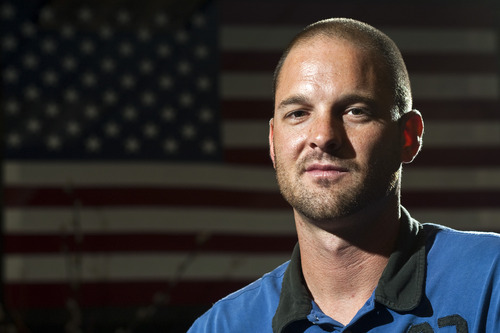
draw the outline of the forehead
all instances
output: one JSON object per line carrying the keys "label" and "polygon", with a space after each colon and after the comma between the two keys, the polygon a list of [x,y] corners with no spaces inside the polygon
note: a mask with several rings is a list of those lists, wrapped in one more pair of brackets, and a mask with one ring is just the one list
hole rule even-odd
{"label": "forehead", "polygon": [[337,86],[349,87],[365,85],[364,88],[377,90],[389,88],[390,84],[389,76],[381,56],[371,49],[353,43],[344,39],[321,36],[317,36],[299,42],[292,48],[284,62],[279,76],[276,94],[277,101],[282,93],[300,82],[321,85],[327,83]]}

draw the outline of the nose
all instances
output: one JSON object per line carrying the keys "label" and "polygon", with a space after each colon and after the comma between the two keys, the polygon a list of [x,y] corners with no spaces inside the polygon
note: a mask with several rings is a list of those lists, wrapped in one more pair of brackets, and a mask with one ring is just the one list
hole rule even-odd
{"label": "nose", "polygon": [[319,149],[325,152],[331,152],[337,150],[341,145],[343,128],[340,120],[336,120],[332,114],[330,113],[315,117],[316,118],[312,123],[310,129],[310,147],[314,149]]}

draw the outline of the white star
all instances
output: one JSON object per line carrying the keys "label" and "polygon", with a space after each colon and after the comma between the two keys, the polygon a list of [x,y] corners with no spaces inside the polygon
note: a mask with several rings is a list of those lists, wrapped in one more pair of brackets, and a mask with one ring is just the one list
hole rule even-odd
{"label": "white star", "polygon": [[132,106],[127,106],[124,110],[124,118],[130,121],[134,120],[137,116],[137,112],[135,108]]}
{"label": "white star", "polygon": [[169,45],[167,44],[160,44],[157,48],[157,53],[160,57],[164,58],[169,56],[171,53],[171,49]]}
{"label": "white star", "polygon": [[81,8],[78,12],[78,16],[80,20],[84,22],[88,22],[91,20],[92,20],[93,15],[91,10],[89,8],[83,7],[85,8]]}
{"label": "white star", "polygon": [[214,141],[210,139],[209,139],[202,141],[202,151],[206,154],[210,154],[208,155],[215,153],[217,149],[217,147]]}
{"label": "white star", "polygon": [[173,80],[171,76],[162,75],[159,79],[159,84],[162,89],[166,90],[170,89],[173,85]]}
{"label": "white star", "polygon": [[193,95],[187,92],[185,92],[181,94],[179,98],[179,102],[181,106],[186,107],[192,106],[192,105],[194,101]]}
{"label": "white star", "polygon": [[126,89],[130,89],[134,87],[135,85],[135,79],[133,75],[129,74],[126,74],[122,76],[121,81],[121,85]]}
{"label": "white star", "polygon": [[155,124],[151,123],[149,123],[145,125],[143,131],[145,136],[149,138],[152,138],[157,136],[158,134],[158,128]]}
{"label": "white star", "polygon": [[25,92],[24,93],[26,98],[30,100],[33,100],[38,99],[38,98],[40,94],[39,90],[36,86],[32,85],[29,85],[29,86],[25,88]]}
{"label": "white star", "polygon": [[75,33],[75,30],[72,25],[66,24],[62,27],[61,32],[61,34],[64,38],[68,39],[72,39],[73,38]]}
{"label": "white star", "polygon": [[17,40],[14,36],[10,35],[7,35],[6,37],[5,35],[2,41],[2,48],[7,51],[11,51],[15,49],[17,46]]}
{"label": "white star", "polygon": [[12,99],[12,100],[7,101],[5,107],[6,111],[10,114],[13,115],[18,113],[20,108],[19,105],[19,103],[15,100]]}
{"label": "white star", "polygon": [[76,89],[72,88],[69,88],[64,91],[64,99],[69,102],[72,103],[78,101],[79,97],[78,91]]}
{"label": "white star", "polygon": [[192,21],[195,26],[199,28],[205,26],[206,20],[206,18],[201,14],[197,14],[193,17]]}
{"label": "white star", "polygon": [[130,13],[126,10],[122,9],[121,11],[120,9],[117,15],[117,21],[122,24],[126,24],[130,22]]}
{"label": "white star", "polygon": [[179,62],[178,67],[178,71],[183,75],[187,75],[190,71],[191,73],[191,64],[188,62],[184,60],[184,61]]}
{"label": "white star", "polygon": [[143,42],[150,40],[151,36],[150,30],[144,27],[141,27],[139,30],[138,35],[138,39]]}
{"label": "white star", "polygon": [[54,40],[49,38],[45,38],[41,43],[41,48],[45,54],[52,54],[56,50],[57,46]]}
{"label": "white star", "polygon": [[96,84],[97,83],[97,79],[95,74],[91,72],[87,72],[82,75],[82,81],[85,86],[90,87],[94,87]]}
{"label": "white star", "polygon": [[7,143],[9,147],[16,148],[20,146],[22,142],[21,136],[18,133],[14,132],[12,133],[10,133],[7,138]]}
{"label": "white star", "polygon": [[176,111],[171,107],[165,107],[162,111],[162,117],[165,121],[169,122],[176,118]]}
{"label": "white star", "polygon": [[24,22],[21,27],[22,34],[26,37],[33,37],[36,33],[36,28],[34,24],[28,21],[26,22]]}
{"label": "white star", "polygon": [[96,152],[100,150],[101,146],[101,142],[98,137],[94,136],[90,136],[86,141],[86,147],[89,152]]}
{"label": "white star", "polygon": [[99,30],[99,34],[102,39],[108,39],[112,37],[113,33],[113,31],[109,26],[103,25]]}
{"label": "white star", "polygon": [[145,59],[141,61],[140,66],[140,72],[144,74],[148,74],[149,73],[153,70],[153,66],[152,62],[149,59]]}
{"label": "white star", "polygon": [[120,130],[118,125],[114,122],[111,122],[106,125],[105,130],[106,134],[111,137],[115,137],[119,134]]}
{"label": "white star", "polygon": [[53,10],[49,7],[44,7],[46,8],[42,8],[40,12],[40,16],[41,20],[46,22],[50,21],[54,19],[54,14]]}
{"label": "white star", "polygon": [[51,135],[47,137],[46,144],[50,151],[51,150],[57,150],[61,148],[62,143],[60,138],[56,135]]}
{"label": "white star", "polygon": [[42,75],[42,79],[44,83],[48,86],[52,86],[56,85],[58,81],[58,77],[56,72],[52,70],[46,70]]}
{"label": "white star", "polygon": [[86,54],[91,54],[94,52],[95,48],[95,46],[91,39],[86,39],[81,43],[80,47],[83,53],[84,52]]}
{"label": "white star", "polygon": [[27,123],[27,127],[28,131],[33,132],[31,133],[35,133],[39,131],[40,131],[41,125],[37,118],[30,118]]}
{"label": "white star", "polygon": [[186,124],[182,129],[182,135],[184,138],[189,140],[194,138],[196,135],[196,128],[191,124]]}
{"label": "white star", "polygon": [[103,100],[106,104],[111,105],[116,103],[118,99],[117,94],[112,90],[108,90],[103,93]]}
{"label": "white star", "polygon": [[15,15],[15,11],[14,7],[7,3],[4,3],[1,8],[0,10],[0,14],[3,19],[10,19],[14,17]]}
{"label": "white star", "polygon": [[63,58],[62,62],[62,66],[68,71],[72,71],[76,68],[77,64],[76,59],[72,56],[67,56]]}
{"label": "white star", "polygon": [[194,53],[197,58],[202,59],[206,58],[207,57],[209,53],[209,49],[204,45],[199,45],[195,48],[195,52]]}
{"label": "white star", "polygon": [[212,121],[213,119],[213,112],[211,109],[207,108],[203,108],[200,112],[199,117],[201,121],[206,123]]}
{"label": "white star", "polygon": [[135,138],[128,138],[125,142],[125,148],[128,152],[133,153],[134,153],[138,152],[140,148],[140,144],[138,140]]}
{"label": "white star", "polygon": [[67,127],[66,129],[69,134],[75,136],[79,134],[81,130],[81,129],[78,123],[74,121],[70,121],[67,125]]}
{"label": "white star", "polygon": [[47,104],[45,112],[46,112],[47,116],[52,117],[54,117],[59,114],[59,108],[57,104],[53,103],[48,103],[50,104]]}
{"label": "white star", "polygon": [[164,144],[163,146],[164,150],[168,153],[175,153],[178,149],[178,144],[176,140],[171,138],[164,140]]}
{"label": "white star", "polygon": [[189,35],[187,31],[183,30],[179,30],[175,35],[176,40],[180,43],[182,44],[186,43],[189,38]]}
{"label": "white star", "polygon": [[200,90],[204,91],[208,90],[211,86],[211,81],[208,77],[204,76],[200,77],[199,77],[197,81],[197,85]]}
{"label": "white star", "polygon": [[17,81],[18,79],[18,72],[15,68],[11,67],[9,67],[5,69],[3,75],[5,81],[11,83],[13,83]]}
{"label": "white star", "polygon": [[94,119],[97,118],[98,114],[98,110],[96,106],[91,104],[85,107],[85,116],[90,119]]}
{"label": "white star", "polygon": [[125,56],[130,56],[134,51],[132,44],[128,42],[122,42],[119,47],[119,52],[122,56],[127,57]]}
{"label": "white star", "polygon": [[24,56],[23,61],[23,63],[25,67],[29,69],[33,69],[37,67],[39,62],[37,57],[33,54],[32,53],[28,53]]}
{"label": "white star", "polygon": [[161,13],[157,13],[154,19],[156,25],[160,26],[161,27],[165,25],[169,22],[169,20],[168,16],[164,13],[160,12]]}
{"label": "white star", "polygon": [[156,100],[156,97],[154,93],[149,91],[147,91],[142,94],[141,98],[143,105],[148,106],[150,106],[154,104]]}
{"label": "white star", "polygon": [[108,58],[103,59],[101,63],[101,65],[102,69],[106,72],[110,72],[114,70],[115,68],[115,62],[112,58],[106,57]]}

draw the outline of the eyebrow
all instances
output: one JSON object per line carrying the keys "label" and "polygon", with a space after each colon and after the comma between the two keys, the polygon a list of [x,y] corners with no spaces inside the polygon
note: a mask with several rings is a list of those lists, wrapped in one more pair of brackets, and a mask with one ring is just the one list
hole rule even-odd
{"label": "eyebrow", "polygon": [[[349,94],[341,97],[338,102],[346,105],[350,104],[359,103],[364,103],[372,107],[377,105],[376,99],[370,96],[359,94],[353,93],[355,94]],[[290,105],[310,105],[311,103],[309,97],[306,95],[301,94],[297,94],[285,99],[278,104],[277,110],[278,110]]]}
{"label": "eyebrow", "polygon": [[309,99],[306,95],[298,94],[299,95],[294,95],[281,101],[278,106],[277,109],[278,110],[290,105],[296,105],[300,104],[303,105],[307,105],[311,104]]}

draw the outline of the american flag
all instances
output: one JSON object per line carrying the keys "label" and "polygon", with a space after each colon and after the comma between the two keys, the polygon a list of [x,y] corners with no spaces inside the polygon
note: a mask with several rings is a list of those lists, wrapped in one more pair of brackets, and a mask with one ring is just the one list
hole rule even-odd
{"label": "american flag", "polygon": [[[499,3],[491,1],[438,1],[386,2],[246,0],[202,1],[6,1],[0,4],[1,75],[4,122],[4,306],[18,324],[35,330],[39,327],[71,325],[91,331],[97,327],[137,327],[139,322],[161,321],[154,312],[168,307],[170,315],[160,323],[171,331],[184,331],[189,322],[212,302],[286,261],[296,240],[291,210],[278,193],[267,149],[268,121],[272,114],[271,76],[281,52],[295,33],[316,20],[337,16],[357,18],[381,29],[394,39],[403,52],[412,80],[415,107],[421,111],[426,122],[423,151],[414,163],[404,168],[403,203],[420,222],[434,222],[461,229],[500,231],[500,158]],[[130,314],[117,320],[114,313]]]}

